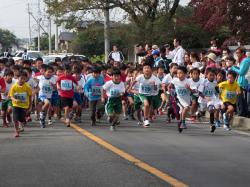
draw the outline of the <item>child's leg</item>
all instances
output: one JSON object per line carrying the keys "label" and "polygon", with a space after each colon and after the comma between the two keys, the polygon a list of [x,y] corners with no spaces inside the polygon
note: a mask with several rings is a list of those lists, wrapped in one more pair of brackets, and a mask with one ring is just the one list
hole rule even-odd
{"label": "child's leg", "polygon": [[7,113],[6,118],[7,116],[8,123],[11,123],[12,121],[12,116],[11,118],[12,110],[12,106],[8,106]]}
{"label": "child's leg", "polygon": [[122,108],[124,120],[127,120],[128,119],[127,114],[127,104],[125,100],[122,100]]}
{"label": "child's leg", "polygon": [[95,125],[96,119],[96,111],[97,101],[91,101],[90,100],[89,105],[91,112],[91,117],[92,125]]}
{"label": "child's leg", "polygon": [[18,121],[14,121],[15,135],[15,137],[19,137],[19,122]]}
{"label": "child's leg", "polygon": [[70,107],[69,106],[65,106],[64,108],[65,116],[65,120],[68,128],[69,126],[70,128],[70,119],[69,115],[70,111]]}
{"label": "child's leg", "polygon": [[144,105],[144,120],[148,120],[150,115],[150,105],[148,100],[146,99],[145,98],[143,103]]}
{"label": "child's leg", "polygon": [[[234,112],[234,107],[231,105],[229,105],[227,111],[226,110],[226,114],[228,117],[229,121],[233,118]],[[229,125],[229,124],[228,123],[228,125]]]}

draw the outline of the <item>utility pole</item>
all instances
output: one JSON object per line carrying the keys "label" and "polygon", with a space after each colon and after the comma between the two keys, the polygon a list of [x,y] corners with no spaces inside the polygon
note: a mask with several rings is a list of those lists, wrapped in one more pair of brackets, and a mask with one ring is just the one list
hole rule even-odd
{"label": "utility pole", "polygon": [[38,0],[38,46],[37,50],[40,51],[40,29],[41,15],[40,4],[40,0]]}
{"label": "utility pole", "polygon": [[31,15],[30,6],[28,2],[28,7],[29,21],[29,50],[31,46],[31,21],[30,17]]}
{"label": "utility pole", "polygon": [[104,13],[104,32],[105,48],[105,63],[109,62],[108,61],[108,57],[110,49],[110,19],[109,8],[109,4],[107,1],[105,8],[103,9]]}
{"label": "utility pole", "polygon": [[55,33],[56,31],[55,36],[55,51],[58,52],[58,26],[56,21],[56,29]]}
{"label": "utility pole", "polygon": [[[50,14],[48,20],[49,18],[49,33],[48,31],[49,37],[49,54],[51,54],[51,16]],[[50,2],[50,1],[49,0],[49,2]]]}

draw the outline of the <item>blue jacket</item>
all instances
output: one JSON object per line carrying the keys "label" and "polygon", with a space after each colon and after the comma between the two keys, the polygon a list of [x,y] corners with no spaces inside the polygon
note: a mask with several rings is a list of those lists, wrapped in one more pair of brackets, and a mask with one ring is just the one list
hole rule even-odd
{"label": "blue jacket", "polygon": [[96,80],[92,75],[87,81],[84,87],[84,92],[86,96],[87,96],[90,101],[100,100],[101,98],[101,91],[102,87],[104,84],[104,80],[102,76],[99,76]]}
{"label": "blue jacket", "polygon": [[248,81],[245,77],[249,69],[250,65],[250,58],[248,57],[247,57],[240,63],[240,67],[239,68],[235,66],[232,67],[232,70],[236,72],[239,75],[237,83],[238,82],[240,86],[240,87],[245,88],[249,87],[248,86]]}

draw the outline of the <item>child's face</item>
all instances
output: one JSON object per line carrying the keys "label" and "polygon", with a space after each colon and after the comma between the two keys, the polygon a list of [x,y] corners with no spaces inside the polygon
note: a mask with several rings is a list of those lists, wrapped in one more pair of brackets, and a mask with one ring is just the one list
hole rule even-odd
{"label": "child's face", "polygon": [[57,76],[59,76],[64,73],[63,72],[62,70],[57,70],[56,73]]}
{"label": "child's face", "polygon": [[223,75],[220,73],[218,73],[216,77],[216,79],[218,83],[223,81]]}
{"label": "child's face", "polygon": [[119,83],[121,79],[121,75],[113,75],[112,78],[113,81],[117,83]]}
{"label": "child's face", "polygon": [[158,74],[161,75],[165,74],[164,73],[164,69],[160,68],[158,70]]}
{"label": "child's face", "polygon": [[27,76],[20,76],[18,79],[19,86],[20,84],[21,86],[26,82],[27,78]]}
{"label": "child's face", "polygon": [[19,77],[19,73],[20,75],[19,70],[13,70],[14,74],[15,77]]}
{"label": "child's face", "polygon": [[185,73],[181,70],[177,70],[177,76],[180,80],[184,80],[185,78]]}
{"label": "child's face", "polygon": [[47,70],[46,70],[45,74],[44,74],[46,78],[50,78],[53,74],[53,71],[49,69]]}
{"label": "child's face", "polygon": [[6,78],[5,79],[7,83],[10,83],[12,81],[13,75],[8,75],[4,77]]}
{"label": "child's face", "polygon": [[177,69],[178,67],[177,66],[173,66],[170,70],[171,74],[177,74]]}
{"label": "child's face", "polygon": [[147,76],[150,76],[152,73],[152,68],[149,66],[144,66],[143,69],[143,74]]}
{"label": "child's face", "polygon": [[213,82],[215,78],[215,74],[213,72],[209,72],[207,75],[207,79],[212,82],[212,80]]}
{"label": "child's face", "polygon": [[233,62],[229,60],[226,61],[226,66],[228,67],[232,67],[233,66]]}
{"label": "child's face", "polygon": [[231,84],[234,83],[235,79],[233,75],[229,74],[228,74],[227,78],[229,83]]}
{"label": "child's face", "polygon": [[93,72],[92,74],[94,78],[98,78],[100,74],[96,72]]}
{"label": "child's face", "polygon": [[198,80],[200,75],[198,71],[192,71],[194,72],[190,75],[192,75],[192,79],[194,80]]}
{"label": "child's face", "polygon": [[112,74],[112,69],[110,68],[108,69],[107,70],[107,74],[110,75]]}
{"label": "child's face", "polygon": [[77,73],[75,73],[74,76],[76,79],[76,80],[80,80],[81,78],[81,74]]}
{"label": "child's face", "polygon": [[71,74],[71,72],[69,70],[65,70],[64,72],[66,76],[72,75]]}

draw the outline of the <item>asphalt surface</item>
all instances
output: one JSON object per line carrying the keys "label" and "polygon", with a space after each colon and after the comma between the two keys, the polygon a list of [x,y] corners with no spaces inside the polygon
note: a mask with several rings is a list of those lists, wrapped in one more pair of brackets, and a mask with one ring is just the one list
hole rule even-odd
{"label": "asphalt surface", "polygon": [[[61,122],[57,122],[53,128],[40,129],[37,123],[32,123],[18,139],[13,138],[13,129],[0,129],[0,186],[117,186],[170,186],[169,184],[139,168],[93,142],[73,129],[67,128]],[[137,126],[136,122],[132,121],[122,121],[116,132],[110,132],[107,122],[104,120],[95,127],[91,127],[88,114],[83,115],[84,120],[79,126],[89,131],[120,149],[130,154],[152,166],[190,186],[209,186],[213,187],[220,186],[232,187],[239,186],[250,186],[250,136],[231,131],[229,132],[219,128],[213,135],[209,131],[209,126],[206,124],[192,124],[182,133],[177,132],[177,127],[175,123],[168,124],[162,119],[158,119],[158,122],[153,123],[151,127],[147,129]]]}

